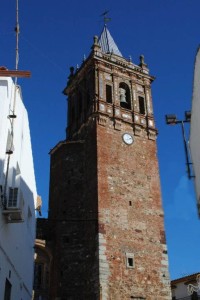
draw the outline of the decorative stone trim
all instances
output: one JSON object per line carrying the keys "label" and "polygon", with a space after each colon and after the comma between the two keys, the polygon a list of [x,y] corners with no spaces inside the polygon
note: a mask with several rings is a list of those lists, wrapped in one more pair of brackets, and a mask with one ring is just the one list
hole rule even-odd
{"label": "decorative stone trim", "polygon": [[142,131],[142,130],[141,126],[135,124],[134,129],[134,133],[136,136],[140,136]]}
{"label": "decorative stone trim", "polygon": [[120,109],[115,108],[115,116],[120,117]]}
{"label": "decorative stone trim", "polygon": [[141,118],[140,122],[143,126],[147,124],[146,123],[145,119]]}
{"label": "decorative stone trim", "polygon": [[131,115],[123,113],[122,112],[122,117],[129,120],[133,120],[132,119]]}
{"label": "decorative stone trim", "polygon": [[104,112],[105,110],[105,105],[101,103],[99,103],[99,110]]}
{"label": "decorative stone trim", "polygon": [[112,114],[112,109],[111,108],[107,108],[107,113]]}
{"label": "decorative stone trim", "polygon": [[156,140],[157,132],[157,131],[149,129],[148,130],[148,138],[151,140]]}
{"label": "decorative stone trim", "polygon": [[134,122],[140,123],[138,122],[140,122],[140,117],[138,115],[134,115]]}
{"label": "decorative stone trim", "polygon": [[148,120],[148,126],[150,127],[154,127],[154,123],[153,120]]}
{"label": "decorative stone trim", "polygon": [[115,120],[114,127],[115,129],[120,131],[121,129],[121,121],[117,120]]}
{"label": "decorative stone trim", "polygon": [[108,118],[106,116],[100,115],[99,116],[98,120],[100,125],[105,126],[106,126],[107,122],[108,122]]}

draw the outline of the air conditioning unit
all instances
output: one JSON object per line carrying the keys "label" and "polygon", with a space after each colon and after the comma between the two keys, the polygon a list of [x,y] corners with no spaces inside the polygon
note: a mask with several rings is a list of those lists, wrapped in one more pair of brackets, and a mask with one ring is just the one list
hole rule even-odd
{"label": "air conditioning unit", "polygon": [[10,187],[9,190],[8,197],[5,202],[5,207],[3,211],[3,214],[6,218],[8,223],[14,223],[23,222],[23,214],[22,210],[23,202],[21,193],[19,188],[15,187]]}

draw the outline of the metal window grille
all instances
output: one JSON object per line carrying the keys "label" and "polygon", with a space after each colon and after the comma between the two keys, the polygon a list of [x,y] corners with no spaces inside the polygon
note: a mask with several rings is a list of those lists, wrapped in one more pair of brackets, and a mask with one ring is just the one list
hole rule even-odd
{"label": "metal window grille", "polygon": [[9,196],[8,203],[8,207],[17,207],[17,202],[18,192],[18,188],[9,188]]}

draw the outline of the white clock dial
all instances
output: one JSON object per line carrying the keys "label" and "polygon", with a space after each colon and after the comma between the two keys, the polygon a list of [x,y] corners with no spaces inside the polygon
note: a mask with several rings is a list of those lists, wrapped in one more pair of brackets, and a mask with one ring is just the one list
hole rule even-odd
{"label": "white clock dial", "polygon": [[122,135],[123,140],[127,145],[131,145],[133,142],[133,136],[131,134],[125,133],[124,135],[123,133],[123,137]]}

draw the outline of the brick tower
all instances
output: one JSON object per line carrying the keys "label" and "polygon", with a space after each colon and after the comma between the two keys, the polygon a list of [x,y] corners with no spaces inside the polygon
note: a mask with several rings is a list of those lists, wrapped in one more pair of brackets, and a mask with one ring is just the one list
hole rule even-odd
{"label": "brick tower", "polygon": [[51,151],[49,218],[52,232],[50,244],[53,255],[50,286],[50,299],[71,300],[111,300],[144,299],[148,300],[171,299],[168,272],[168,262],[164,228],[156,145],[156,139],[157,131],[155,127],[152,105],[151,84],[154,79],[149,72],[143,56],[140,57],[140,64],[136,65],[123,57],[105,25],[99,39],[95,36],[91,52],[89,56],[76,71],[72,68],[64,94],[68,96],[68,117],[67,136],[66,140],[59,142]]}

